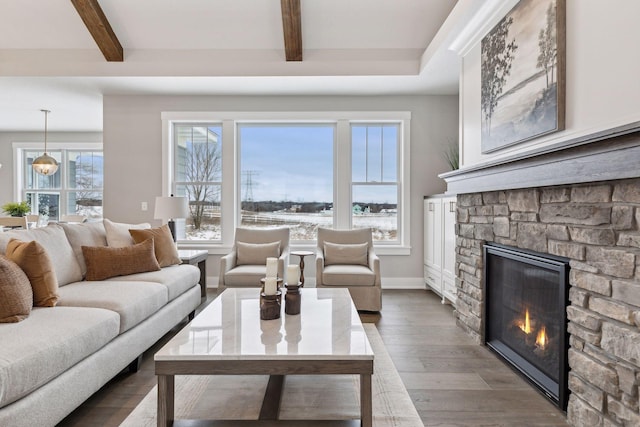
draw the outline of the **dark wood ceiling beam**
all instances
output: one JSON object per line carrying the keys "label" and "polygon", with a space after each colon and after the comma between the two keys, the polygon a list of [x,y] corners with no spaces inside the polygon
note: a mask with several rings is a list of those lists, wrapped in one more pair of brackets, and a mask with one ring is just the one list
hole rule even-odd
{"label": "dark wood ceiling beam", "polygon": [[72,3],[103,54],[107,61],[123,62],[123,49],[101,8],[96,0],[71,0]]}
{"label": "dark wood ceiling beam", "polygon": [[301,18],[301,13],[300,0],[281,0],[281,9],[283,24],[284,41],[286,60],[289,61],[302,61],[302,41]]}

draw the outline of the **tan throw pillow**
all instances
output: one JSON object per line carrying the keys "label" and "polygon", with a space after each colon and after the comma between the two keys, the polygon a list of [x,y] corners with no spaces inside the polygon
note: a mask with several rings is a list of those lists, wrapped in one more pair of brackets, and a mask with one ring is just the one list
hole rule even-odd
{"label": "tan throw pillow", "polygon": [[135,243],[139,243],[150,238],[153,238],[156,258],[160,267],[164,267],[182,263],[168,225],[161,226],[161,227],[143,230],[131,229],[129,232]]}
{"label": "tan throw pillow", "polygon": [[132,238],[129,232],[130,229],[148,229],[152,226],[148,223],[132,224],[113,222],[105,218],[103,221],[108,246],[115,247],[121,247],[130,246],[135,243]]}
{"label": "tan throw pillow", "polygon": [[0,254],[0,323],[14,323],[23,320],[29,316],[33,303],[33,295],[31,286],[28,278],[22,269],[15,263],[4,256]]}
{"label": "tan throw pillow", "polygon": [[82,246],[107,246],[105,227],[102,222],[90,222],[88,223],[75,224],[69,223],[60,223],[72,248],[82,272],[82,276],[84,277],[86,273],[86,266],[82,252]]}
{"label": "tan throw pillow", "polygon": [[265,265],[267,257],[279,257],[280,253],[280,244],[279,240],[274,242],[261,244],[240,242],[236,242],[236,265]]}
{"label": "tan throw pillow", "polygon": [[329,242],[324,242],[324,261],[325,265],[341,264],[358,265],[368,266],[368,243],[354,244],[337,244]]}
{"label": "tan throw pillow", "polygon": [[161,270],[154,253],[154,248],[153,239],[148,239],[141,243],[119,248],[107,247],[96,247],[82,246],[83,255],[87,266],[86,280],[91,281],[103,280],[112,277],[120,276],[137,273]]}
{"label": "tan throw pillow", "polygon": [[26,274],[30,282],[33,292],[33,306],[40,307],[54,307],[59,299],[58,290],[58,281],[56,277],[51,259],[42,245],[36,241],[25,242],[15,239],[11,239],[8,244],[6,250],[6,256],[18,265]]}

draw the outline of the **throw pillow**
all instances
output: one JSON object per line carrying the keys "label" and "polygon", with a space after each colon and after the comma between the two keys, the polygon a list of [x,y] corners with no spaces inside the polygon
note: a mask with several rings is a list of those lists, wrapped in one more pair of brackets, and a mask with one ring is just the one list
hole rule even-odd
{"label": "throw pillow", "polygon": [[129,229],[148,229],[152,226],[148,223],[132,224],[113,222],[105,218],[103,222],[105,228],[107,244],[112,247],[121,247],[130,246],[135,243],[129,233]]}
{"label": "throw pillow", "polygon": [[51,259],[42,245],[36,241],[25,242],[15,239],[11,239],[8,244],[6,250],[6,256],[18,265],[26,274],[30,282],[33,292],[33,306],[40,307],[54,307],[59,299],[58,290],[58,282],[53,267]]}
{"label": "throw pillow", "polygon": [[23,320],[29,316],[33,303],[33,298],[32,289],[28,278],[21,268],[15,263],[4,256],[0,254],[0,323],[14,323]]}
{"label": "throw pillow", "polygon": [[261,244],[255,243],[236,242],[236,265],[266,265],[266,259],[269,257],[279,257],[280,253],[280,244],[279,240],[274,242]]}
{"label": "throw pillow", "polygon": [[328,242],[324,242],[324,261],[325,265],[341,264],[360,265],[368,266],[368,243],[354,244],[339,244]]}
{"label": "throw pillow", "polygon": [[142,230],[136,229],[128,230],[135,243],[139,243],[150,238],[153,238],[155,255],[160,267],[164,267],[182,263],[168,225],[166,224],[160,227]]}
{"label": "throw pillow", "polygon": [[100,246],[96,247],[82,246],[83,255],[87,266],[86,281],[92,281],[103,280],[112,277],[144,272],[161,270],[154,253],[154,248],[153,239],[148,239],[141,243],[118,248]]}
{"label": "throw pillow", "polygon": [[89,222],[87,223],[76,224],[68,223],[61,223],[59,224],[63,229],[72,248],[82,272],[83,278],[86,274],[86,266],[82,251],[82,246],[107,246],[106,234],[104,226],[102,222]]}

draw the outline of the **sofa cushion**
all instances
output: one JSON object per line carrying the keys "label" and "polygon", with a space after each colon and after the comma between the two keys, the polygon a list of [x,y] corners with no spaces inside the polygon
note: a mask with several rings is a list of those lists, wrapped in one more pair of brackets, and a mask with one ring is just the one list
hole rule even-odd
{"label": "sofa cushion", "polygon": [[34,308],[29,317],[20,323],[3,324],[0,328],[0,389],[0,408],[30,393],[68,369],[106,344],[118,335],[119,323],[118,314],[108,310],[67,307],[56,307],[52,308]]}
{"label": "sofa cushion", "polygon": [[52,224],[44,227],[26,230],[13,230],[8,232],[0,233],[0,253],[5,253],[7,244],[12,237],[22,241],[30,241],[35,240],[42,245],[51,259],[59,286],[63,286],[69,283],[76,282],[82,279],[82,272],[71,246],[62,227],[56,224]]}
{"label": "sofa cushion", "polygon": [[150,282],[154,282],[162,284],[167,288],[169,301],[173,300],[199,282],[200,272],[196,266],[185,264],[183,265],[175,265],[163,268],[158,271],[147,272],[128,275],[124,278],[110,278],[109,281],[120,280]]}
{"label": "sofa cushion", "polygon": [[375,282],[375,273],[367,267],[358,265],[339,265],[335,265],[325,266],[325,267],[322,273],[322,280],[324,285],[335,286],[374,286]]}
{"label": "sofa cushion", "polygon": [[354,265],[361,265],[368,266],[368,243],[350,244],[339,244],[328,242],[324,242],[324,251],[325,265],[345,264]]}
{"label": "sofa cushion", "polygon": [[159,283],[123,280],[117,281],[76,282],[59,289],[60,298],[58,306],[90,307],[107,309],[118,313],[120,317],[120,333],[127,331],[156,312],[168,302],[167,290],[165,286]]}
{"label": "sofa cushion", "polygon": [[135,243],[132,238],[129,232],[130,229],[147,229],[151,228],[149,223],[132,224],[124,223],[117,223],[105,218],[103,220],[103,224],[105,228],[107,244],[113,247],[121,247],[133,245]]}
{"label": "sofa cushion", "polygon": [[4,256],[0,254],[0,323],[11,323],[18,322],[27,318],[30,314],[33,302],[33,298],[32,289],[28,278],[21,268],[15,263]]}
{"label": "sofa cushion", "polygon": [[160,269],[154,253],[154,244],[153,239],[149,239],[142,242],[131,246],[121,247],[94,247],[82,246],[83,254],[87,267],[86,280],[91,281],[103,280],[112,277],[144,272],[151,271],[155,271]]}
{"label": "sofa cushion", "polygon": [[52,307],[56,305],[58,298],[58,284],[50,258],[42,246],[36,241],[24,242],[12,238],[7,245],[6,253],[7,257],[16,263],[24,271],[28,278],[32,288],[33,294],[33,305],[39,307]]}
{"label": "sofa cushion", "polygon": [[72,248],[82,272],[83,278],[86,274],[86,265],[82,251],[82,246],[107,246],[106,234],[104,226],[102,222],[92,222],[90,223],[73,224],[71,223],[60,223],[60,225],[63,229]]}
{"label": "sofa cushion", "polygon": [[176,245],[171,234],[170,228],[166,224],[160,227],[156,228],[138,230],[136,229],[130,229],[129,232],[135,243],[140,243],[148,239],[152,238],[154,242],[154,250],[156,258],[160,267],[166,267],[172,265],[180,264],[181,262]]}
{"label": "sofa cushion", "polygon": [[280,255],[280,242],[276,241],[268,243],[247,243],[238,241],[236,244],[236,265],[255,265],[266,264],[266,259],[269,257],[273,257],[278,258]]}
{"label": "sofa cushion", "polygon": [[225,275],[225,285],[233,287],[237,286],[254,287],[261,287],[260,279],[265,277],[266,273],[266,265],[240,265],[228,271]]}

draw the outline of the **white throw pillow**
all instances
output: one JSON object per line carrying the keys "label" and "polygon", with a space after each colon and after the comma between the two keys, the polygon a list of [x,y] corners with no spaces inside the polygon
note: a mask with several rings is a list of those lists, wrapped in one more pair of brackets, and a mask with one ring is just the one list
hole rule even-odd
{"label": "white throw pillow", "polygon": [[327,265],[341,264],[358,265],[368,266],[368,243],[354,244],[337,244],[328,242],[324,242],[324,264]]}
{"label": "white throw pillow", "polygon": [[150,229],[151,225],[148,223],[133,224],[113,222],[105,218],[103,222],[106,234],[106,238],[108,246],[113,247],[124,247],[134,245],[135,243],[129,232],[130,229]]}

